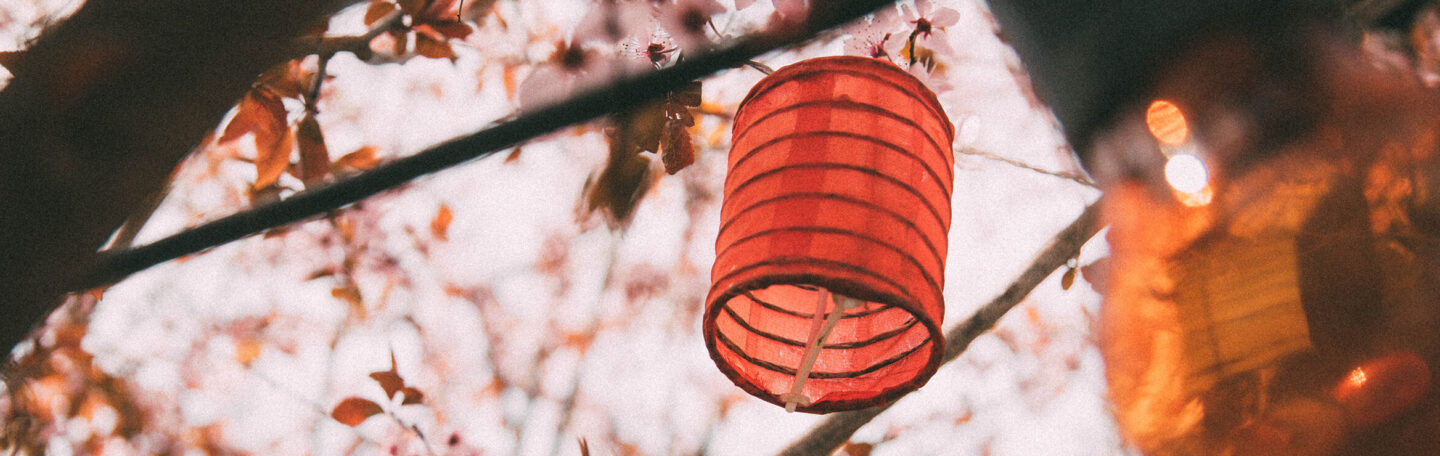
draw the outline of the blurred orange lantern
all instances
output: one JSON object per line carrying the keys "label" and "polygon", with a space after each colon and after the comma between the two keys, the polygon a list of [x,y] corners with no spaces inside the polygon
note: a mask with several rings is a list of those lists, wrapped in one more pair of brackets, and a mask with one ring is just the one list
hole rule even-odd
{"label": "blurred orange lantern", "polygon": [[713,272],[703,329],[710,355],[729,378],[752,395],[792,410],[819,413],[875,406],[922,386],[936,371],[942,357],[943,282],[953,174],[953,127],[933,93],[918,80],[889,62],[869,58],[842,56],[812,59],[783,68],[759,82],[744,100],[736,116]]}

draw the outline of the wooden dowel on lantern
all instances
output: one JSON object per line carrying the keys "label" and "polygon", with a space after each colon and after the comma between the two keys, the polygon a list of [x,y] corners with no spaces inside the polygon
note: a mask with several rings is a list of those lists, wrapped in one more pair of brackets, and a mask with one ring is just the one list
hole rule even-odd
{"label": "wooden dowel on lantern", "polygon": [[[812,329],[806,345],[806,354],[802,363],[796,373],[790,392],[782,396],[785,403],[787,413],[793,413],[798,405],[810,405],[811,401],[803,395],[803,387],[823,347],[824,341],[837,323],[846,310],[857,307],[861,304],[861,300],[838,294],[833,294],[822,288],[817,296],[817,307],[812,318]],[[835,306],[821,324],[821,314],[825,312],[826,302],[833,296]]]}

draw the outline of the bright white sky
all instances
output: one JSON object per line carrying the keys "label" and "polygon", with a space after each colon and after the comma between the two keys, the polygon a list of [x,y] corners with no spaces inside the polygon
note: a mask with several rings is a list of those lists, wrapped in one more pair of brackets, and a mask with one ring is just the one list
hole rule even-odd
{"label": "bright white sky", "polygon": [[[525,146],[517,161],[503,164],[503,155],[464,165],[365,202],[353,212],[358,235],[369,243],[349,250],[363,265],[355,278],[365,299],[363,315],[332,295],[335,278],[305,279],[315,271],[341,262],[347,249],[322,243],[335,231],[326,221],[302,224],[284,235],[251,238],[139,274],[106,292],[84,345],[107,371],[136,382],[160,409],[161,427],[205,429],[233,447],[261,454],[384,454],[395,444],[406,454],[426,454],[425,445],[391,419],[378,415],[353,430],[326,417],[329,409],[349,395],[380,401],[400,421],[420,427],[437,453],[446,453],[449,436],[484,454],[575,455],[580,436],[599,454],[675,454],[749,455],[773,453],[804,433],[821,417],[790,413],[742,393],[713,366],[699,334],[701,301],[707,290],[729,134],[716,117],[702,119],[697,164],[660,180],[645,198],[628,230],[610,231],[601,223],[576,224],[576,209],[585,180],[604,164],[606,149],[598,129],[566,130]],[[1099,298],[1083,280],[1064,292],[1055,274],[999,325],[928,383],[857,433],[853,441],[877,443],[874,455],[1103,455],[1124,453],[1104,398],[1102,362],[1091,338]],[[971,149],[1061,172],[1075,169],[1050,114],[1033,108],[1011,72],[1018,59],[996,36],[983,3],[973,0],[938,1],[961,18],[942,35],[954,52],[938,79],[953,87],[938,94],[958,131],[944,326],[955,324],[1003,289],[1047,241],[1098,196],[1098,191],[1069,180],[958,152]],[[451,137],[477,130],[515,111],[504,81],[506,64],[543,60],[585,14],[590,1],[500,1],[508,30],[491,24],[457,45],[457,62],[417,58],[401,64],[368,65],[345,54],[333,59],[319,118],[333,158],[369,144],[385,157],[404,156]],[[241,208],[254,166],[229,159],[210,177],[199,158],[179,175],[177,187],[142,234],[142,243]],[[761,73],[739,68],[704,81],[704,101],[731,113]],[[387,369],[393,349],[403,378],[426,393],[427,405],[392,405],[367,374]],[[716,25],[732,33],[769,16],[772,5],[764,0],[741,12],[716,15]],[[774,68],[808,57],[840,54],[838,40],[759,58]],[[445,242],[430,238],[429,222],[443,204],[455,213]],[[569,252],[556,272],[536,269],[536,262],[551,251]],[[357,32],[359,10],[336,18],[333,33]],[[558,341],[593,329],[595,337],[584,352]],[[687,196],[698,188],[717,197],[687,211]],[[66,432],[83,441],[91,422],[77,417]],[[17,3],[2,8],[22,22],[38,14]],[[1083,264],[1104,253],[1103,242],[1091,242],[1080,259]],[[260,353],[246,366],[239,353],[257,342]],[[447,288],[486,292],[464,297],[445,293]],[[523,82],[530,66],[517,65],[516,79]]]}

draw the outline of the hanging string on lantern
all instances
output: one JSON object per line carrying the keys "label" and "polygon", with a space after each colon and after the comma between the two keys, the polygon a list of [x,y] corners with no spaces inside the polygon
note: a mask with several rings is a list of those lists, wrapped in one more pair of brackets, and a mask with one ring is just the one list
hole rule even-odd
{"label": "hanging string on lantern", "polygon": [[736,114],[710,293],[703,326],[708,349],[720,370],[745,391],[790,410],[818,413],[867,407],[889,401],[924,384],[939,365],[944,343],[939,327],[943,314],[943,281],[954,161],[951,149],[954,129],[933,94],[920,81],[887,61],[842,55],[809,60],[777,70],[754,87]]}

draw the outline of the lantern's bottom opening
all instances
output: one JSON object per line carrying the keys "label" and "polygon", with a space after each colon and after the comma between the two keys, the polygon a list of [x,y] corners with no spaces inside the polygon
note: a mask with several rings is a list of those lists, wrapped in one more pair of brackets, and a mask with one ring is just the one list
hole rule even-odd
{"label": "lantern's bottom opening", "polygon": [[804,284],[780,284],[738,293],[711,309],[714,331],[711,347],[723,370],[744,389],[776,405],[798,405],[799,411],[822,412],[864,407],[881,403],[922,385],[935,370],[930,360],[939,356],[941,338],[935,324],[895,303],[855,299],[819,286]]}

